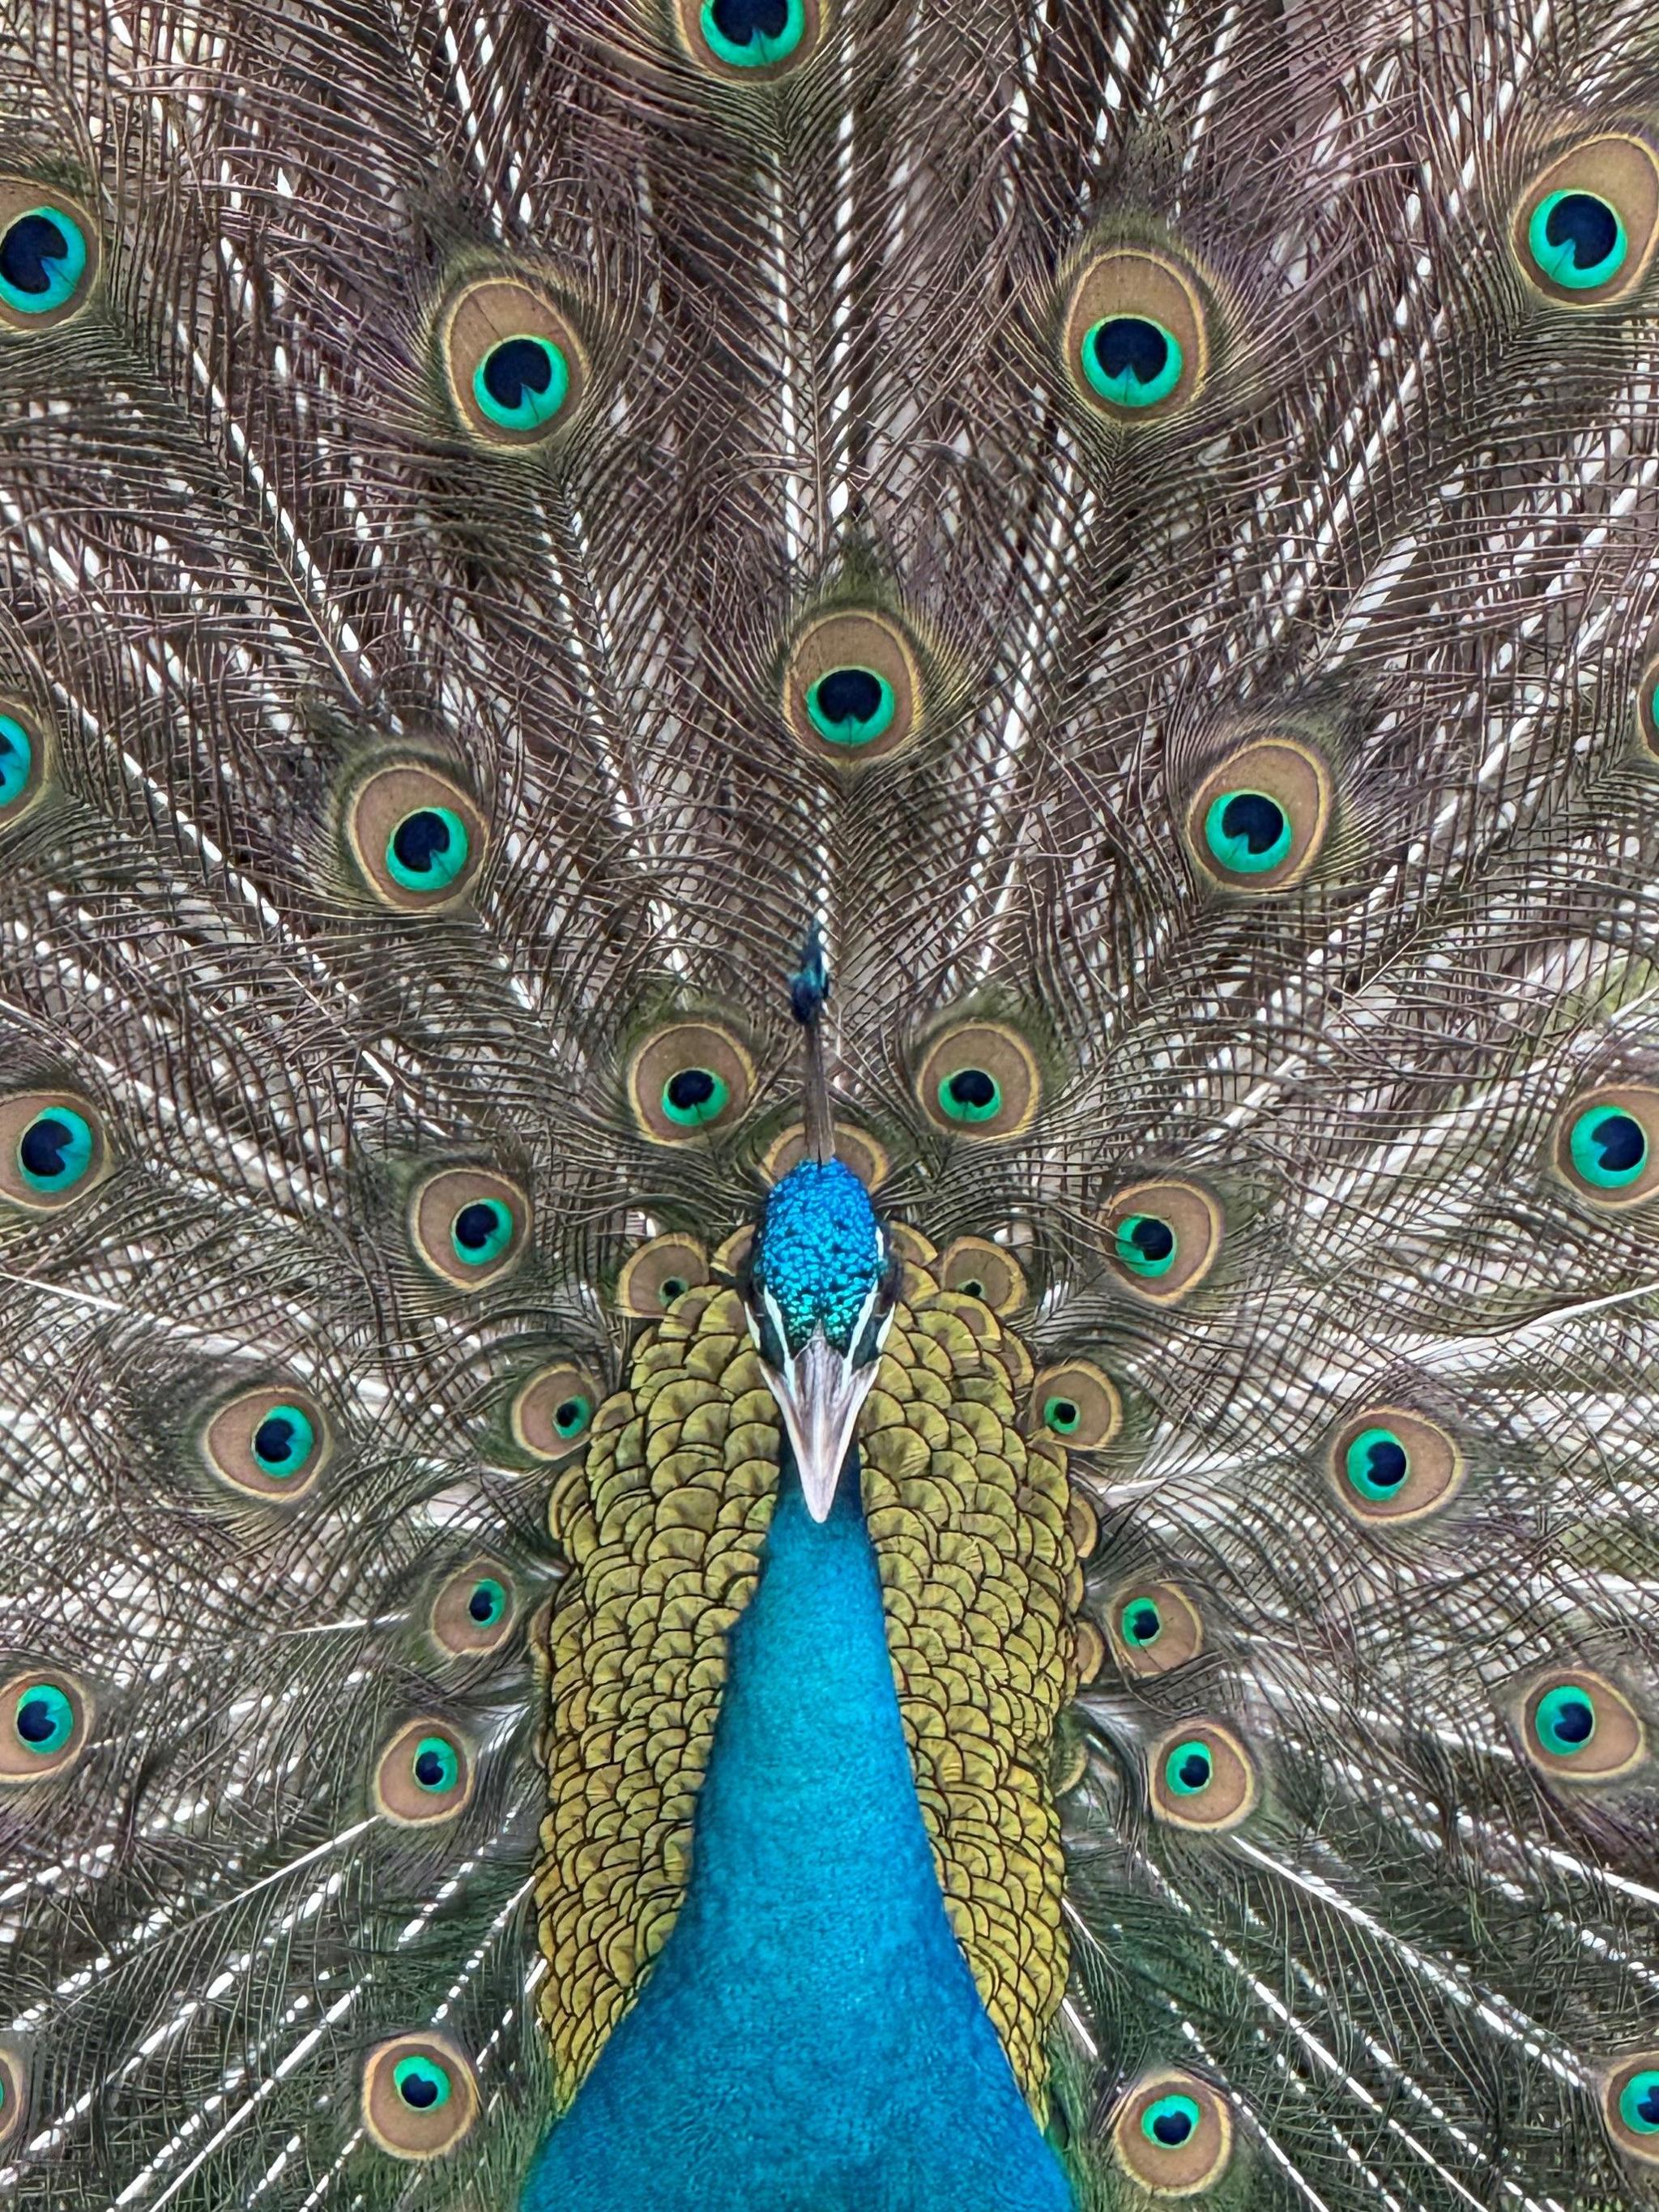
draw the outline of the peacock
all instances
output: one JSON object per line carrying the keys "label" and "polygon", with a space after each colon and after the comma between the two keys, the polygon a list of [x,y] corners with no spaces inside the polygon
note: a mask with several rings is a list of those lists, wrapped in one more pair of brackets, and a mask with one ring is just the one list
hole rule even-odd
{"label": "peacock", "polygon": [[0,0],[0,2203],[47,2212],[1635,2212],[1659,2203],[1659,21],[1641,0]]}

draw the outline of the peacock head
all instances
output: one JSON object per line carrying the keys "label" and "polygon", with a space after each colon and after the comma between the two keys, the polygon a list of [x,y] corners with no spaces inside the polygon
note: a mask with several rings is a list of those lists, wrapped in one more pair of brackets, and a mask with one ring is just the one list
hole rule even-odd
{"label": "peacock head", "polygon": [[890,1242],[860,1178],[836,1157],[821,1037],[821,1018],[830,982],[817,927],[809,933],[799,971],[790,978],[792,1008],[804,1036],[806,1154],[769,1192],[753,1243],[745,1297],[749,1325],[785,1424],[809,1512],[819,1522],[829,1516],[860,1408],[875,1379],[876,1366],[891,1318],[897,1271]]}
{"label": "peacock head", "polygon": [[769,1193],[753,1247],[747,1294],[748,1321],[791,1443],[808,1510],[817,1522],[828,1517],[860,1411],[875,1378],[878,1360],[892,1317],[895,1269],[890,1242],[860,1179],[839,1160],[808,1158],[784,1175]]}

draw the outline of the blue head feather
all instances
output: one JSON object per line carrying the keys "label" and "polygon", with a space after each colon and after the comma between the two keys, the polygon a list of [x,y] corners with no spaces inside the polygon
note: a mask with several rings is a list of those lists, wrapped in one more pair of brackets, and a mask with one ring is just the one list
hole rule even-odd
{"label": "blue head feather", "polygon": [[753,1274],[756,1293],[769,1292],[783,1319],[788,1353],[798,1352],[820,1322],[830,1345],[846,1355],[853,1352],[852,1336],[872,1290],[888,1267],[887,1243],[863,1182],[847,1166],[834,1159],[824,1163],[804,1161],[784,1176],[770,1192],[754,1249]]}

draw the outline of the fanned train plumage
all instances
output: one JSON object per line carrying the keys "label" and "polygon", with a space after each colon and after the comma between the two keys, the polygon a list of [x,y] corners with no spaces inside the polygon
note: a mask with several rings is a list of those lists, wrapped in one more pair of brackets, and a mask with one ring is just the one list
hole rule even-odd
{"label": "fanned train plumage", "polygon": [[1127,2212],[1180,2200],[1234,2212],[1610,2212],[1659,2203],[1659,1574],[1651,1441],[1659,1396],[1659,27],[1647,0],[0,0],[0,2202],[142,2212]]}

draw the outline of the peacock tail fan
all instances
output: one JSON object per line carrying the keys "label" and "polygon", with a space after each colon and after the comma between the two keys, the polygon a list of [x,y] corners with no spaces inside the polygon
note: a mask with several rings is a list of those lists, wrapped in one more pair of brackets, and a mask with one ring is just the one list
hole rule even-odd
{"label": "peacock tail fan", "polygon": [[0,0],[0,2202],[39,2212],[1634,2212],[1659,2204],[1659,21],[1642,0]]}

